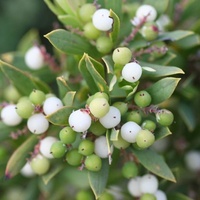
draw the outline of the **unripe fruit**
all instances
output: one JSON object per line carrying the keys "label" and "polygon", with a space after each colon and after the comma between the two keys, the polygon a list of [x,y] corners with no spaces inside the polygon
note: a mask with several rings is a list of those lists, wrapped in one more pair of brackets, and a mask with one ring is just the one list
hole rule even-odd
{"label": "unripe fruit", "polygon": [[116,102],[111,105],[115,107],[120,111],[121,115],[121,116],[125,114],[128,110],[128,106],[127,103],[121,102]]}
{"label": "unripe fruit", "polygon": [[4,107],[3,108],[1,111],[1,119],[4,124],[8,126],[15,126],[21,123],[22,119],[17,113],[16,110],[16,105],[9,104],[11,105],[8,105]]}
{"label": "unripe fruit", "polygon": [[92,20],[92,15],[95,13],[96,9],[95,5],[93,4],[88,3],[83,5],[82,5],[79,10],[78,12],[80,19],[84,22],[88,22]]}
{"label": "unripe fruit", "polygon": [[144,129],[146,129],[152,132],[154,132],[154,131],[156,128],[156,123],[154,121],[150,120],[146,120],[142,123],[141,127]]}
{"label": "unripe fruit", "polygon": [[100,170],[102,166],[102,162],[101,158],[97,155],[96,154],[92,154],[92,155],[87,156],[85,160],[85,165],[86,169],[90,170],[91,171],[98,171]]}
{"label": "unripe fruit", "polygon": [[71,150],[66,153],[66,161],[67,161],[69,165],[73,166],[77,166],[81,164],[83,157],[83,155],[78,152],[78,149],[73,149]]}
{"label": "unripe fruit", "polygon": [[105,36],[103,36],[99,37],[96,41],[96,47],[99,52],[103,54],[107,54],[108,53],[112,50],[113,44],[110,38]]}
{"label": "unripe fruit", "polygon": [[89,131],[93,133],[94,135],[99,136],[103,135],[106,131],[107,129],[98,121],[94,121],[96,122],[92,122],[91,127],[90,125]]}
{"label": "unripe fruit", "polygon": [[104,98],[108,101],[109,101],[109,97],[107,93],[103,92],[97,92],[92,96],[95,98]]}
{"label": "unripe fruit", "polygon": [[123,67],[122,72],[122,77],[127,81],[133,83],[139,80],[142,74],[142,67],[138,64],[135,62],[131,62],[127,64]]}
{"label": "unripe fruit", "polygon": [[129,161],[125,163],[122,168],[122,174],[126,179],[127,177],[127,179],[136,177],[138,174],[138,169],[137,165],[133,162],[131,161]]}
{"label": "unripe fruit", "polygon": [[46,97],[45,93],[39,90],[34,90],[30,93],[29,97],[30,101],[35,105],[42,105]]}
{"label": "unripe fruit", "polygon": [[152,22],[148,22],[144,24],[141,30],[141,33],[144,38],[148,41],[150,41],[155,40],[158,36],[159,32],[158,25],[157,27],[156,23]]}
{"label": "unripe fruit", "polygon": [[110,18],[109,14],[110,16],[110,14],[109,10],[105,9],[98,9],[94,14],[92,17],[92,20],[93,24],[98,30],[103,31],[108,31],[112,28],[113,20],[114,19]]}
{"label": "unripe fruit", "polygon": [[137,92],[134,97],[134,102],[135,102],[137,106],[142,107],[142,108],[145,107],[149,106],[151,102],[151,97],[149,93],[147,91],[143,90],[138,92]]}
{"label": "unripe fruit", "polygon": [[155,195],[156,199],[157,200],[167,200],[167,197],[165,193],[161,190],[157,190],[154,195]]}
{"label": "unripe fruit", "polygon": [[117,48],[113,51],[112,58],[115,64],[120,65],[124,65],[130,62],[130,61],[132,57],[132,53],[129,48],[125,47],[119,47]]}
{"label": "unripe fruit", "polygon": [[127,118],[126,116],[127,121],[131,121],[136,123],[139,124],[141,123],[142,119],[142,117],[139,111],[131,111],[127,113]]}
{"label": "unripe fruit", "polygon": [[50,167],[50,163],[49,160],[40,154],[39,154],[31,160],[30,164],[33,171],[35,173],[39,175],[43,175],[44,174],[48,171]]}
{"label": "unripe fruit", "polygon": [[107,192],[104,192],[99,198],[98,200],[114,200],[114,196],[111,194]]}
{"label": "unripe fruit", "polygon": [[99,118],[103,117],[104,116],[108,113],[110,107],[108,101],[104,98],[95,98],[90,102],[89,107],[90,111],[94,117]]}
{"label": "unripe fruit", "polygon": [[89,191],[81,190],[77,192],[79,193],[76,194],[76,200],[93,200],[93,196]]}
{"label": "unripe fruit", "polygon": [[23,176],[28,177],[33,177],[35,174],[35,172],[33,171],[29,162],[26,162],[26,163],[23,167],[20,172]]}
{"label": "unripe fruit", "polygon": [[147,148],[153,144],[155,140],[155,137],[153,133],[148,130],[140,130],[137,135],[136,138],[136,142],[139,147],[145,149],[143,148]]}
{"label": "unripe fruit", "polygon": [[163,109],[159,110],[156,114],[156,119],[159,124],[163,126],[170,126],[174,120],[174,117],[172,112],[166,109]]}
{"label": "unripe fruit", "polygon": [[113,141],[113,144],[115,148],[120,149],[125,149],[130,146],[130,143],[123,139],[120,133],[118,136],[118,140],[117,141]]}
{"label": "unripe fruit", "polygon": [[15,103],[19,100],[21,96],[19,92],[17,90],[13,85],[9,85],[4,89],[3,93],[3,97],[9,102]]}
{"label": "unripe fruit", "polygon": [[140,183],[141,177],[136,177],[131,179],[130,179],[128,183],[128,190],[130,194],[134,197],[140,197],[142,193],[140,189]]}
{"label": "unripe fruit", "polygon": [[76,139],[77,133],[70,127],[64,127],[59,133],[59,137],[61,141],[65,144],[69,144],[73,143]]}
{"label": "unripe fruit", "polygon": [[50,151],[54,158],[60,158],[64,156],[66,152],[67,151],[66,146],[62,141],[58,141],[54,142],[51,146]]}
{"label": "unripe fruit", "polygon": [[88,22],[83,28],[83,35],[87,38],[93,40],[97,39],[100,35],[100,31],[94,27],[93,23],[92,22]]}
{"label": "unripe fruit", "polygon": [[156,199],[155,195],[147,193],[143,194],[140,198],[140,200],[156,200]]}
{"label": "unripe fruit", "polygon": [[91,141],[87,139],[83,140],[82,140],[79,145],[78,148],[78,152],[83,155],[86,156],[91,155],[94,151],[94,142]]}
{"label": "unripe fruit", "polygon": [[37,70],[43,67],[44,65],[44,58],[41,51],[39,47],[35,46],[32,47],[26,52],[25,57],[25,62],[27,66],[28,67],[33,70]]}

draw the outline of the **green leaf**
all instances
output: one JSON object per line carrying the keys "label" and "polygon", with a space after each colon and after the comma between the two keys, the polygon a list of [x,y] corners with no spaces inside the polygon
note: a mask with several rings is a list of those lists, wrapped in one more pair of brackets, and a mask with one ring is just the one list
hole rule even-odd
{"label": "green leaf", "polygon": [[45,37],[47,38],[54,47],[64,53],[78,55],[83,55],[83,53],[87,53],[91,55],[92,56],[98,56],[100,55],[98,51],[97,52],[96,47],[92,46],[87,40],[80,36],[74,33],[62,29],[58,29],[53,31],[52,31],[44,36]]}
{"label": "green leaf", "polygon": [[143,69],[143,74],[144,76],[155,77],[162,77],[171,75],[180,74],[184,74],[183,70],[177,67],[171,66],[164,66],[153,64],[148,63],[144,62],[140,62],[141,65]]}
{"label": "green leaf", "polygon": [[82,28],[82,24],[80,23],[80,19],[79,21],[76,17],[69,15],[59,15],[58,18],[64,25],[69,26],[75,28]]}
{"label": "green leaf", "polygon": [[50,89],[48,85],[36,77],[32,76],[32,75],[21,70],[11,65],[0,60],[0,67],[2,71],[5,75],[11,82],[22,95],[29,95],[32,90],[35,89],[39,89],[45,92],[46,93],[50,92]]}
{"label": "green leaf", "polygon": [[147,87],[147,92],[149,92],[152,98],[152,104],[158,104],[170,98],[174,91],[177,86],[177,85],[180,80],[180,78],[176,78],[168,77],[160,80],[155,83],[148,88]]}
{"label": "green leaf", "polygon": [[72,107],[75,99],[76,91],[71,91],[67,92],[63,99],[63,102],[65,106]]}
{"label": "green leaf", "polygon": [[36,135],[32,135],[20,146],[18,148],[11,156],[8,162],[6,167],[5,174],[6,178],[10,179],[11,178],[18,174],[23,166],[25,165],[27,157],[28,159],[30,155],[30,153],[34,148],[38,141],[38,139]]}
{"label": "green leaf", "polygon": [[177,57],[177,55],[169,51],[165,54],[165,55],[158,59],[154,60],[154,63],[159,65],[163,65],[166,66],[167,65],[173,60]]}
{"label": "green leaf", "polygon": [[67,83],[65,79],[61,76],[62,77],[57,77],[56,79],[58,87],[59,92],[59,96],[61,99],[65,97],[63,96],[65,96],[67,92],[71,91],[71,90]]}
{"label": "green leaf", "polygon": [[51,0],[44,0],[44,1],[50,10],[56,15],[60,15],[64,14],[64,11],[59,7],[53,4]]}
{"label": "green leaf", "polygon": [[163,157],[152,150],[151,149],[148,149],[144,150],[133,150],[133,153],[139,161],[146,169],[160,177],[173,182],[176,182],[175,178],[170,169],[164,160]]}
{"label": "green leaf", "polygon": [[172,134],[172,133],[169,129],[168,127],[163,127],[159,128],[159,129],[155,131],[155,139],[157,140],[162,139]]}
{"label": "green leaf", "polygon": [[142,3],[144,4],[148,4],[153,6],[159,14],[163,14],[167,9],[169,4],[169,0],[156,1],[154,0],[146,0]]}
{"label": "green leaf", "polygon": [[55,125],[61,126],[65,126],[68,125],[68,120],[69,116],[72,112],[74,108],[72,107],[64,106],[64,107],[55,112],[50,115],[46,116],[46,119],[51,123]]}
{"label": "green leaf", "polygon": [[102,59],[104,62],[107,70],[106,70],[108,74],[113,74],[114,72],[114,68],[113,70],[114,64],[114,63],[112,59],[112,57],[107,55],[107,56],[102,57]]}
{"label": "green leaf", "polygon": [[79,63],[79,69],[82,75],[87,83],[92,94],[93,94],[99,91],[108,93],[108,86],[104,78],[104,69],[103,65],[87,55],[88,54],[84,54]]}
{"label": "green leaf", "polygon": [[110,140],[113,141],[117,141],[118,139],[119,134],[120,130],[117,130],[113,128],[111,131],[110,136]]}
{"label": "green leaf", "polygon": [[108,161],[107,159],[103,159],[102,162],[102,167],[100,171],[96,172],[88,171],[88,175],[90,186],[94,194],[96,199],[98,199],[104,191],[106,187],[107,182],[109,173],[109,166]]}
{"label": "green leaf", "polygon": [[185,194],[178,193],[175,193],[168,195],[168,200],[194,200],[189,197],[184,195]]}
{"label": "green leaf", "polygon": [[117,16],[121,17],[122,7],[122,1],[120,0],[114,0],[116,1],[110,0],[104,0],[105,6],[104,7],[110,10],[110,9],[114,11],[115,12]]}

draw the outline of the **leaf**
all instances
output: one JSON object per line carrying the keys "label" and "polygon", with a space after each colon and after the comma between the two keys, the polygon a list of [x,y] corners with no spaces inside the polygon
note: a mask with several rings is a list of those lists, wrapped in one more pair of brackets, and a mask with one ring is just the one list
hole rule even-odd
{"label": "leaf", "polygon": [[112,74],[114,73],[114,68],[113,70],[114,66],[114,63],[112,59],[112,57],[107,55],[107,56],[102,57],[102,59],[104,62],[107,70],[106,70],[109,75],[109,73]]}
{"label": "leaf", "polygon": [[76,91],[70,91],[68,92],[67,92],[63,99],[63,102],[65,106],[72,107],[73,105],[76,93]]}
{"label": "leaf", "polygon": [[6,178],[10,179],[11,178],[18,174],[22,168],[25,164],[26,163],[26,159],[30,156],[30,153],[33,149],[36,144],[37,144],[38,140],[37,136],[36,135],[32,135],[20,146],[15,151],[11,156],[8,162],[6,167],[5,174]]}
{"label": "leaf", "polygon": [[50,115],[46,116],[46,119],[51,123],[55,125],[61,126],[65,126],[68,125],[68,120],[69,116],[72,112],[74,108],[72,107],[64,106],[64,107],[55,112]]}
{"label": "leaf", "polygon": [[58,29],[53,31],[43,36],[47,38],[54,47],[64,53],[78,55],[83,55],[83,53],[87,53],[91,55],[92,56],[96,57],[100,55],[98,51],[97,52],[96,47],[92,46],[87,40],[80,36],[68,31],[62,29]]}
{"label": "leaf", "polygon": [[11,82],[16,88],[19,92],[21,94],[26,96],[30,94],[30,92],[34,89],[39,89],[45,92],[46,93],[48,93],[50,90],[49,86],[36,77],[34,77],[30,74],[23,71],[11,65],[0,60],[0,67],[2,71],[5,75]]}
{"label": "leaf", "polygon": [[159,14],[163,14],[167,9],[169,4],[169,0],[156,1],[154,0],[146,0],[142,3],[144,4],[148,4],[153,6]]}
{"label": "leaf", "polygon": [[177,57],[177,55],[173,53],[168,51],[165,55],[158,59],[154,60],[154,63],[159,65],[163,65],[166,66],[167,65],[173,60]]}
{"label": "leaf", "polygon": [[168,136],[172,134],[172,133],[169,129],[168,127],[163,127],[159,128],[159,129],[155,131],[155,138],[156,140],[163,139],[163,138]]}
{"label": "leaf", "polygon": [[96,199],[98,199],[104,191],[106,187],[107,182],[109,173],[109,167],[108,160],[106,159],[102,159],[102,167],[100,171],[96,172],[88,171],[88,175],[89,181],[90,186],[94,194]]}
{"label": "leaf", "polygon": [[160,80],[155,83],[145,90],[150,93],[150,94],[152,98],[152,104],[158,104],[170,98],[174,91],[177,85],[180,80],[180,78],[176,78],[168,77]]}
{"label": "leaf", "polygon": [[80,23],[80,19],[79,21],[76,17],[69,15],[59,15],[58,18],[64,25],[69,26],[75,28],[82,28],[82,24]]}
{"label": "leaf", "polygon": [[141,65],[143,69],[143,75],[151,77],[162,77],[171,75],[180,74],[184,74],[183,70],[177,67],[171,66],[164,66],[153,64],[142,62],[140,62]]}
{"label": "leaf", "polygon": [[175,193],[168,195],[168,200],[194,200],[192,199],[191,198],[184,195],[185,194],[178,193]]}
{"label": "leaf", "polygon": [[117,130],[113,128],[111,131],[110,136],[110,140],[113,141],[117,141],[118,139],[119,134],[120,130]]}
{"label": "leaf", "polygon": [[67,83],[65,79],[61,76],[62,77],[57,77],[56,79],[58,87],[59,92],[59,96],[61,99],[65,97],[63,96],[65,96],[67,92],[71,91],[71,90]]}
{"label": "leaf", "polygon": [[64,14],[64,11],[59,7],[55,5],[50,1],[52,0],[44,0],[44,1],[48,7],[55,15],[59,15]]}
{"label": "leaf", "polygon": [[120,0],[110,1],[112,0],[104,0],[105,4],[105,6],[103,6],[109,10],[111,9],[112,10],[116,13],[117,16],[121,17],[122,7],[122,1]]}
{"label": "leaf", "polygon": [[170,169],[164,160],[163,157],[152,150],[151,149],[139,150],[135,150],[134,148],[133,153],[139,161],[146,169],[160,177],[173,182],[176,182],[175,178]]}
{"label": "leaf", "polygon": [[86,54],[84,54],[79,63],[79,69],[84,79],[87,83],[92,94],[93,94],[99,91],[108,93],[108,86],[106,82],[103,77],[104,68],[102,64],[96,61],[92,58],[90,57]]}

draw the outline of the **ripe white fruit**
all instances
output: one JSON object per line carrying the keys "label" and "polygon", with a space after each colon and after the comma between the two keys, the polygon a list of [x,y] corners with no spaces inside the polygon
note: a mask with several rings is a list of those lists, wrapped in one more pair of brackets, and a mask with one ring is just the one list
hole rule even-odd
{"label": "ripe white fruit", "polygon": [[35,46],[32,47],[26,52],[25,57],[25,62],[27,66],[28,67],[33,70],[37,70],[43,67],[44,65],[44,58],[39,47]]}
{"label": "ripe white fruit", "polygon": [[43,110],[46,115],[49,115],[63,107],[63,103],[62,102],[59,98],[55,97],[51,97],[47,98],[44,102],[43,106]]}
{"label": "ripe white fruit", "polygon": [[137,17],[141,20],[145,17],[147,16],[146,21],[146,22],[150,21],[154,21],[155,20],[157,16],[157,12],[153,6],[149,5],[143,5],[139,7],[136,12],[136,17]]}
{"label": "ripe white fruit", "polygon": [[40,141],[40,146],[39,150],[40,148],[40,153],[47,158],[54,158],[52,154],[51,155],[51,150],[50,150],[53,143],[57,141],[58,141],[58,139],[54,137],[50,136],[48,136],[46,137]]}
{"label": "ripe white fruit", "polygon": [[93,15],[92,20],[93,24],[95,27],[97,29],[101,31],[107,31],[111,29],[112,28],[113,20],[113,19],[109,17],[110,13],[109,10],[105,9],[98,9]]}
{"label": "ripe white fruit", "polygon": [[138,81],[140,78],[142,74],[142,67],[138,64],[135,62],[131,62],[127,64],[123,67],[122,72],[122,76],[126,81],[134,83],[132,82],[134,82]]}
{"label": "ripe white fruit", "polygon": [[141,128],[137,123],[130,121],[122,125],[121,130],[121,135],[123,139],[130,143],[135,143],[136,141],[136,137],[138,133],[141,129]]}
{"label": "ripe white fruit", "polygon": [[156,199],[157,200],[167,200],[167,196],[166,195],[163,191],[159,190],[157,190],[154,195],[155,195]]}
{"label": "ripe white fruit", "polygon": [[1,119],[3,123],[9,126],[15,126],[21,123],[22,119],[17,113],[16,110],[16,105],[11,104],[6,106],[2,109],[1,114]]}
{"label": "ripe white fruit", "polygon": [[113,147],[111,146],[110,148],[111,152],[108,151],[108,146],[107,141],[105,136],[101,136],[97,138],[94,143],[95,145],[94,150],[95,154],[102,158],[106,158],[110,155],[108,154],[113,152]]}
{"label": "ripe white fruit", "polygon": [[139,186],[142,193],[148,193],[153,194],[157,191],[158,187],[158,180],[155,175],[149,174],[147,174],[141,177]]}
{"label": "ripe white fruit", "polygon": [[37,113],[33,115],[28,119],[27,124],[27,126],[30,132],[32,132],[34,134],[41,134],[47,131],[48,127],[49,127],[49,123],[48,121],[42,113]]}
{"label": "ripe white fruit", "polygon": [[29,162],[26,162],[26,163],[23,167],[20,172],[23,176],[27,177],[31,177],[35,175],[35,173],[32,169]]}
{"label": "ripe white fruit", "polygon": [[71,113],[68,120],[70,126],[74,131],[79,132],[84,132],[88,130],[91,124],[91,118],[87,111],[84,110],[84,109],[81,109],[77,110]]}
{"label": "ripe white fruit", "polygon": [[108,129],[113,128],[119,124],[121,120],[121,115],[119,109],[115,108],[117,107],[111,106],[110,107],[108,113],[103,117],[99,119],[100,123],[106,128]]}
{"label": "ripe white fruit", "polygon": [[141,177],[138,176],[138,177],[133,178],[129,180],[128,185],[128,190],[130,194],[134,197],[140,197],[142,193],[141,193],[139,185],[140,185],[140,181]]}
{"label": "ripe white fruit", "polygon": [[195,172],[196,171],[200,171],[200,151],[192,150],[188,152],[187,152],[185,156],[185,162],[188,169]]}

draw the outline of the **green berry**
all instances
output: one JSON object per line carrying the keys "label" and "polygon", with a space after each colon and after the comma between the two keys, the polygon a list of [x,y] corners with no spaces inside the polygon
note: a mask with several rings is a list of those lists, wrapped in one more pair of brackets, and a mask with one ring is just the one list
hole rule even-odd
{"label": "green berry", "polygon": [[107,192],[104,192],[99,198],[98,200],[114,200],[114,196],[111,194]]}
{"label": "green berry", "polygon": [[134,97],[134,102],[135,102],[137,106],[142,107],[142,108],[145,107],[149,106],[151,102],[151,97],[149,93],[147,91],[143,90],[138,92],[137,92]]}
{"label": "green berry", "polygon": [[144,129],[146,129],[152,132],[154,132],[154,131],[156,128],[156,123],[154,121],[150,120],[146,120],[142,123],[141,127]]}
{"label": "green berry", "polygon": [[103,54],[107,54],[108,53],[112,50],[113,44],[110,38],[105,36],[103,36],[99,37],[96,41],[96,47],[99,52]]}
{"label": "green berry", "polygon": [[82,5],[79,10],[78,13],[80,18],[83,22],[87,22],[92,21],[92,16],[96,10],[96,8],[94,4],[88,3],[83,5]]}
{"label": "green berry", "polygon": [[59,133],[59,137],[61,141],[65,144],[69,144],[73,143],[76,139],[77,133],[70,127],[64,127]]}
{"label": "green berry", "polygon": [[98,121],[94,121],[93,123],[92,121],[91,127],[90,125],[89,131],[93,133],[94,135],[99,136],[103,135],[106,131],[107,129]]}
{"label": "green berry", "polygon": [[155,140],[155,137],[153,133],[148,130],[140,130],[137,135],[136,138],[136,142],[138,146],[139,147],[144,149],[147,148],[153,144]]}
{"label": "green berry", "polygon": [[30,101],[35,105],[42,105],[44,101],[46,98],[46,97],[45,93],[39,90],[34,90],[30,93],[29,97]]}
{"label": "green berry", "polygon": [[54,158],[59,158],[63,157],[67,149],[66,148],[65,144],[61,141],[57,141],[53,143],[50,149],[50,151]]}
{"label": "green berry", "polygon": [[87,38],[93,40],[97,39],[100,35],[100,31],[94,27],[93,23],[92,22],[88,22],[83,28],[83,35]]}
{"label": "green berry", "polygon": [[91,155],[94,151],[94,142],[91,141],[87,139],[83,140],[82,140],[79,145],[78,150],[79,153],[85,156]]}
{"label": "green berry", "polygon": [[73,166],[77,166],[81,164],[83,157],[83,155],[78,152],[78,149],[73,149],[69,151],[68,151],[66,155],[66,161],[67,161],[69,165]]}
{"label": "green berry", "polygon": [[108,97],[107,93],[103,92],[97,92],[92,96],[95,98],[105,98],[108,102],[109,100],[109,95]]}
{"label": "green berry", "polygon": [[158,33],[159,33],[158,27],[155,22],[146,22],[143,26],[141,30],[141,33],[144,38],[148,41],[154,40],[158,37]]}
{"label": "green berry", "polygon": [[3,92],[4,97],[7,101],[15,103],[19,100],[21,96],[19,92],[17,90],[13,85],[10,85],[6,87]]}
{"label": "green berry", "polygon": [[113,144],[115,148],[120,149],[125,149],[130,146],[130,143],[125,140],[121,137],[121,134],[119,134],[118,137],[118,139],[113,141]]}
{"label": "green berry", "polygon": [[85,165],[86,169],[88,169],[90,171],[99,171],[101,169],[102,165],[102,161],[100,157],[95,154],[90,154],[92,155],[87,156],[85,160]]}
{"label": "green berry", "polygon": [[156,114],[156,119],[159,124],[163,126],[170,126],[174,120],[174,116],[172,112],[166,109],[163,109],[159,110]]}
{"label": "green berry", "polygon": [[137,176],[138,174],[138,168],[136,164],[134,162],[130,161],[128,162],[127,162],[123,165],[122,170],[122,174],[125,178],[129,179]]}
{"label": "green berry", "polygon": [[118,107],[119,112],[120,110],[121,116],[125,114],[126,114],[127,110],[128,112],[128,107],[127,103],[123,102],[115,102],[115,104],[114,102],[112,106],[116,107],[117,109]]}
{"label": "green berry", "polygon": [[127,121],[132,121],[138,124],[141,124],[142,118],[142,117],[139,111],[131,111],[127,113]]}
{"label": "green berry", "polygon": [[76,200],[93,200],[93,196],[91,192],[85,190],[81,190],[77,192],[79,193],[76,194]]}
{"label": "green berry", "polygon": [[147,193],[143,194],[140,198],[140,200],[156,200],[156,199],[155,195]]}
{"label": "green berry", "polygon": [[128,63],[128,61],[129,63],[132,57],[132,53],[129,48],[125,47],[119,47],[117,48],[113,51],[112,58],[115,64],[120,65],[124,65]]}

